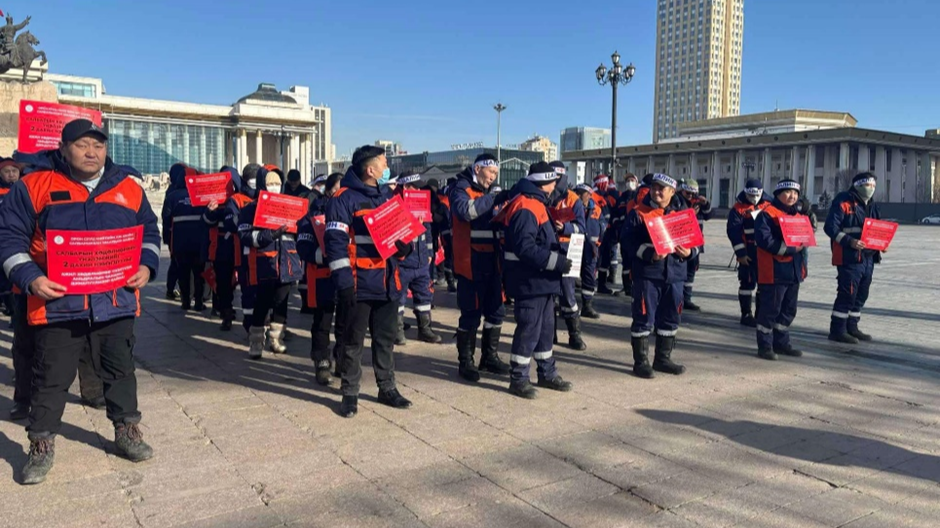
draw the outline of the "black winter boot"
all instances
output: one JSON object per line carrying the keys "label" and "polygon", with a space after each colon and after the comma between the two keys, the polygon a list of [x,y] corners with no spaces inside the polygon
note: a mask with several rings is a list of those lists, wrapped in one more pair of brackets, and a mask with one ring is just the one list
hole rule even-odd
{"label": "black winter boot", "polygon": [[481,345],[481,358],[479,366],[480,369],[493,374],[504,376],[510,373],[511,367],[500,359],[498,355],[498,346],[500,341],[501,331],[501,326],[495,326],[483,329]]}
{"label": "black winter boot", "polygon": [[397,346],[402,346],[407,344],[407,340],[404,333],[404,315],[399,312],[397,322],[397,328],[396,335],[394,343]]}
{"label": "black winter boot", "polygon": [[599,313],[594,309],[593,304],[593,296],[588,296],[582,295],[582,302],[581,317],[592,319],[600,319],[601,317]]}
{"label": "black winter boot", "polygon": [[469,331],[458,329],[456,335],[457,348],[459,365],[458,371],[461,378],[471,382],[477,382],[480,378],[480,374],[474,362],[474,356],[476,344],[476,334],[475,330]]}
{"label": "black winter boot", "polygon": [[597,292],[601,294],[609,295],[613,295],[615,292],[609,287],[607,282],[608,278],[608,272],[604,271],[599,271],[597,278]]}
{"label": "black winter boot", "polygon": [[423,312],[415,311],[414,313],[417,320],[418,328],[418,339],[424,342],[436,344],[441,343],[442,339],[439,335],[435,334],[431,328],[431,312]]}
{"label": "black winter boot", "polygon": [[533,399],[537,398],[538,392],[532,385],[529,380],[524,380],[518,383],[514,382],[510,382],[509,391],[512,394],[525,399]]}
{"label": "black winter boot", "polygon": [[653,365],[653,369],[660,372],[677,375],[683,374],[686,370],[684,366],[679,364],[674,363],[671,359],[671,355],[674,349],[676,336],[666,336],[656,335],[656,347]]}
{"label": "black winter boot", "polygon": [[235,318],[235,314],[233,309],[224,309],[221,314],[222,322],[220,326],[220,331],[230,331],[233,325]]}
{"label": "black winter boot", "polygon": [[31,439],[29,452],[27,462],[21,473],[21,484],[26,485],[39,484],[45,480],[46,476],[53,466],[55,457],[55,436],[45,438]]}
{"label": "black winter boot", "polygon": [[648,336],[642,337],[632,337],[631,342],[634,362],[633,371],[636,376],[645,379],[650,379],[655,376],[653,369],[649,362],[648,354],[649,344]]}
{"label": "black winter boot", "polygon": [[588,349],[581,337],[580,317],[576,315],[565,319],[565,321],[569,335],[569,340],[568,345],[570,349],[582,351]]}
{"label": "black winter boot", "polygon": [[863,341],[867,342],[872,340],[872,336],[863,332],[859,330],[857,325],[849,324],[847,328],[847,334],[850,336],[855,338],[859,341]]}
{"label": "black winter boot", "polygon": [[118,453],[125,458],[133,462],[139,462],[153,458],[153,450],[147,443],[143,441],[143,436],[137,423],[131,424],[119,424],[115,425],[115,447]]}

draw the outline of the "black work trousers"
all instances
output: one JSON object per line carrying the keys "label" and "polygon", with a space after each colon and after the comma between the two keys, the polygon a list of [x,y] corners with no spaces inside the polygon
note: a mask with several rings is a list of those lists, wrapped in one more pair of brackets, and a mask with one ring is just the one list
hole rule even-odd
{"label": "black work trousers", "polygon": [[359,394],[362,374],[361,364],[364,341],[367,329],[371,334],[372,363],[378,388],[383,391],[395,388],[393,347],[398,323],[398,301],[358,301],[345,315],[345,327],[342,338],[343,348],[343,356],[341,360],[341,370],[342,374],[341,393],[345,396],[355,396]]}
{"label": "black work trousers", "polygon": [[179,276],[179,287],[183,303],[193,300],[198,304],[203,304],[205,282],[203,275],[205,264],[199,251],[181,251],[174,254],[174,259],[177,265]]}
{"label": "black work trousers", "polygon": [[[337,307],[334,302],[319,304],[316,308],[312,308],[313,318],[311,329],[312,338],[311,343],[311,358],[315,364],[324,361],[331,360],[331,355],[329,347],[330,341],[330,332],[333,328],[334,313]],[[345,320],[337,314],[334,334],[337,344],[342,342]],[[335,347],[332,360],[338,363],[340,360],[337,353],[340,347]]]}
{"label": "black work trousers", "polygon": [[252,316],[252,326],[257,327],[264,327],[269,310],[271,313],[271,322],[285,325],[287,318],[289,296],[292,284],[269,281],[259,283],[256,288],[256,298]]}
{"label": "black work trousers", "polygon": [[218,310],[221,314],[225,315],[233,310],[234,290],[234,286],[233,282],[235,274],[234,262],[230,261],[216,261],[213,265],[216,277],[216,300],[213,301],[213,307]]}
{"label": "black work trousers", "polygon": [[107,417],[114,423],[139,423],[141,416],[137,407],[137,386],[133,356],[135,342],[134,329],[134,316],[103,322],[92,322],[85,320],[68,321],[33,327],[36,355],[33,364],[33,385],[28,430],[31,439],[47,437],[59,433],[68,391],[74,380],[82,351],[87,347],[90,351],[96,370],[100,373],[107,407]]}
{"label": "black work trousers", "polygon": [[[31,397],[33,377],[33,367],[35,343],[33,331],[34,327],[30,327],[27,320],[27,301],[25,295],[16,295],[14,303],[14,314],[13,318],[14,334],[12,348],[15,381],[14,390],[14,402],[29,405]],[[90,347],[85,346],[79,358],[78,371],[81,397],[89,401],[97,399],[103,395],[103,384],[95,369]]]}
{"label": "black work trousers", "polygon": [[171,253],[170,263],[168,267],[166,281],[166,289],[168,293],[173,291],[177,288],[179,275],[178,268],[176,260]]}

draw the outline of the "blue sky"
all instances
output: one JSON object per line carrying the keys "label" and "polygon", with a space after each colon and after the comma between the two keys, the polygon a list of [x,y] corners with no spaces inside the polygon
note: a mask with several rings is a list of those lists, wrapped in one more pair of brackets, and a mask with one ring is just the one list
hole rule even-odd
{"label": "blue sky", "polygon": [[[229,105],[262,82],[273,82],[282,90],[294,84],[311,86],[311,101],[333,107],[333,138],[339,154],[380,138],[400,141],[408,151],[443,150],[453,143],[496,142],[496,114],[492,107],[498,100],[509,107],[503,114],[502,143],[517,143],[536,133],[557,139],[564,126],[610,126],[610,88],[597,86],[593,70],[615,50],[636,66],[636,79],[619,93],[618,145],[650,143],[655,72],[655,0],[509,1],[458,2],[410,0],[396,2],[296,0],[264,2],[242,0],[126,1],[7,0],[0,7],[18,20],[33,15],[30,27],[49,56],[52,72],[103,78],[109,94]],[[940,127],[940,59],[934,38],[940,14],[940,0],[746,0],[741,113],[801,107],[852,112],[861,126],[921,135],[926,128]]]}

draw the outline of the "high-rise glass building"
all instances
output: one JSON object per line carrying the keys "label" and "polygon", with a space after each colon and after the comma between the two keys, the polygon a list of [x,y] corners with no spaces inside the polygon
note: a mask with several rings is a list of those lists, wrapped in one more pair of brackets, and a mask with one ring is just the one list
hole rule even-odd
{"label": "high-rise glass building", "polygon": [[658,0],[657,19],[656,74],[653,142],[678,136],[678,123],[739,115],[740,110],[743,34],[743,0]]}
{"label": "high-rise glass building", "polygon": [[560,138],[560,152],[563,153],[573,151],[597,149],[609,149],[611,145],[611,131],[607,128],[577,127],[570,127],[562,130]]}

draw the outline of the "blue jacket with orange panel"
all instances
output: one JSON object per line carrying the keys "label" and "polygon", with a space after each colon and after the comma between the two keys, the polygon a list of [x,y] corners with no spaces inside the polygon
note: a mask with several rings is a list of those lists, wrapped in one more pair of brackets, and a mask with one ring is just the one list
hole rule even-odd
{"label": "blue jacket with orange panel", "polygon": [[355,287],[356,298],[360,301],[377,301],[398,300],[402,291],[397,258],[382,259],[365,224],[364,216],[387,201],[390,196],[378,188],[365,185],[351,167],[341,181],[341,188],[327,201],[326,212],[327,227],[324,236],[324,244],[326,248],[326,259],[336,291]]}
{"label": "blue jacket with orange panel", "polygon": [[203,216],[203,220],[208,226],[208,241],[206,261],[211,262],[233,262],[236,269],[242,265],[243,250],[237,229],[238,217],[242,208],[253,200],[249,195],[255,193],[242,180],[237,170],[226,166],[221,169],[231,174],[236,193],[231,196],[214,211],[206,211]]}
{"label": "blue jacket with orange panel", "polygon": [[503,227],[504,233],[503,250],[505,285],[508,294],[515,299],[523,299],[549,295],[561,295],[561,274],[559,270],[565,259],[556,236],[554,226],[548,212],[548,196],[537,185],[523,178],[513,187],[511,199],[494,219],[494,223]]}
{"label": "blue jacket with orange panel", "polygon": [[[238,219],[238,232],[241,246],[247,249],[247,254],[243,255],[247,261],[245,267],[248,274],[248,283],[253,286],[263,283],[279,283],[284,284],[301,280],[303,273],[303,268],[296,248],[295,235],[286,232],[277,239],[274,238],[274,230],[257,228],[253,226],[257,204],[256,199],[241,208]],[[263,190],[267,169],[258,169],[255,188]]]}
{"label": "blue jacket with orange panel", "polygon": [[186,177],[200,174],[199,171],[181,164],[174,164],[169,170],[172,190],[167,193],[162,211],[163,233],[163,239],[172,253],[185,252],[196,252],[203,254],[207,245],[208,237],[208,227],[202,217],[207,211],[205,206],[192,206],[187,186],[185,181]]}
{"label": "blue jacket with orange panel", "polygon": [[806,263],[804,257],[805,253],[791,246],[787,246],[784,241],[780,224],[780,218],[786,216],[802,216],[795,207],[788,207],[775,198],[768,207],[764,208],[755,220],[755,232],[754,236],[757,248],[758,284],[794,284],[801,283],[806,276]]}
{"label": "blue jacket with orange panel", "polygon": [[749,255],[752,259],[756,258],[756,247],[754,238],[755,228],[755,219],[754,212],[763,210],[770,205],[772,198],[767,193],[763,193],[757,204],[753,204],[748,200],[745,192],[741,190],[733,207],[729,212],[726,229],[727,236],[732,245],[736,257],[741,258]]}
{"label": "blue jacket with orange panel", "polygon": [[471,280],[486,281],[498,274],[496,249],[497,239],[491,222],[494,217],[494,207],[501,205],[497,201],[498,194],[489,192],[476,182],[472,167],[469,167],[457,175],[458,181],[449,194],[452,222],[452,245],[454,272],[458,275]]}
{"label": "blue jacket with orange panel", "polygon": [[832,265],[836,266],[860,264],[868,259],[872,259],[877,263],[881,261],[881,252],[867,249],[857,250],[851,247],[851,240],[860,240],[865,219],[881,219],[880,211],[874,200],[870,199],[868,203],[863,202],[854,189],[840,193],[835,198],[830,206],[824,230],[831,240]]}
{"label": "blue jacket with orange panel", "polygon": [[564,189],[555,200],[551,207],[556,210],[571,209],[574,214],[574,219],[564,223],[561,231],[557,235],[558,240],[563,250],[567,252],[568,245],[572,234],[585,234],[586,228],[585,212],[583,204],[577,194],[573,191],[568,189]]}
{"label": "blue jacket with orange panel", "polygon": [[647,221],[655,217],[669,215],[688,208],[677,193],[665,209],[655,206],[647,192],[640,205],[630,211],[622,227],[621,242],[626,248],[624,255],[631,255],[632,273],[634,280],[645,279],[669,283],[686,282],[688,261],[699,254],[699,248],[691,248],[691,254],[685,260],[674,253],[665,256],[659,260],[654,260],[656,253],[647,226]]}
{"label": "blue jacket with orange panel", "polygon": [[[0,261],[6,274],[19,289],[25,292],[33,281],[46,274],[46,230],[97,231],[143,226],[143,239],[140,263],[150,269],[151,279],[155,278],[159,267],[160,237],[157,221],[143,190],[129,175],[140,176],[137,171],[129,167],[116,165],[108,157],[102,176],[94,190],[90,192],[84,185],[68,176],[72,171],[58,151],[43,152],[49,167],[31,173],[16,183],[0,209]],[[31,326],[74,320],[107,321],[139,314],[139,293],[122,288],[103,293],[88,295],[67,295],[49,302],[32,295],[28,296],[27,317]]]}
{"label": "blue jacket with orange panel", "polygon": [[305,305],[311,308],[316,308],[334,300],[335,296],[335,288],[330,277],[331,273],[323,252],[315,235],[313,217],[323,213],[311,204],[310,213],[298,222],[297,250],[300,257],[304,262],[307,276],[307,285]]}

